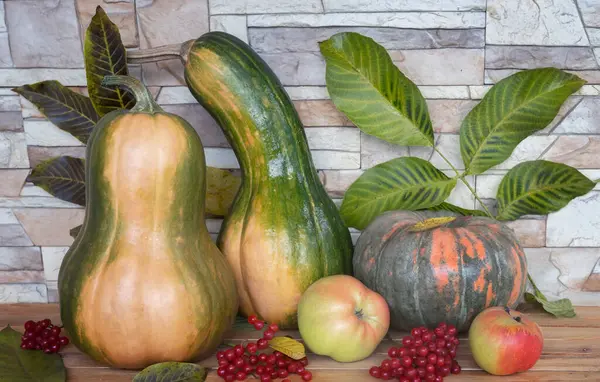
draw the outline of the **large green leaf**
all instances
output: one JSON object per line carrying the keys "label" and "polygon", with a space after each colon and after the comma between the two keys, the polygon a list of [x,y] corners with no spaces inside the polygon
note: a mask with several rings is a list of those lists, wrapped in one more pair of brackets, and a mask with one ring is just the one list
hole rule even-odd
{"label": "large green leaf", "polygon": [[57,81],[53,80],[49,80],[19,87],[12,89],[15,92],[21,95],[35,105],[43,115],[49,119],[52,123],[61,129],[71,134],[84,143],[86,143],[89,136],[99,118],[89,98],[83,95],[77,93],[65,87]]}
{"label": "large green leaf", "polygon": [[535,160],[522,163],[514,167],[505,175],[500,184],[497,192],[498,208],[497,220],[514,220],[525,214],[538,214],[543,215],[560,210],[576,197],[586,194],[594,188],[595,183],[574,168],[564,164],[541,160]]}
{"label": "large green leaf", "polygon": [[397,145],[424,146],[433,146],[433,130],[426,102],[416,85],[407,78],[394,64],[386,50],[372,39],[353,32],[339,33],[320,43],[320,49],[326,61],[326,83],[329,94],[336,107],[341,111],[360,129],[366,133]]}
{"label": "large green leaf", "polygon": [[460,147],[467,174],[479,174],[505,161],[520,142],[533,133],[546,127],[555,117],[564,101],[586,82],[580,78],[555,68],[542,68],[522,71],[503,79],[490,89],[479,104],[464,119],[460,131]]}
{"label": "large green leaf", "polygon": [[206,177],[207,183],[206,208],[207,213],[217,216],[225,216],[228,212],[230,208],[241,184],[241,178],[228,171],[212,167],[207,167]]}
{"label": "large green leaf", "polygon": [[8,326],[0,331],[0,382],[62,382],[66,381],[66,371],[61,357],[57,354],[46,354],[38,350],[24,350],[20,348],[22,334]]}
{"label": "large green leaf", "polygon": [[456,179],[450,178],[427,161],[416,157],[401,157],[378,165],[364,172],[350,187],[345,194],[340,211],[343,218],[348,225],[363,230],[372,220],[383,212],[397,209],[412,210],[424,209],[441,204],[449,195],[456,184]]}
{"label": "large green leaf", "polygon": [[102,8],[98,6],[86,32],[84,47],[85,68],[90,98],[98,114],[102,116],[116,109],[130,109],[136,103],[131,93],[118,88],[105,87],[100,84],[106,75],[129,75],[126,57],[126,50],[122,42],[118,28],[108,17]]}
{"label": "large green leaf", "polygon": [[162,362],[149,366],[134,376],[132,382],[202,382],[206,380],[207,374],[207,370],[205,368],[193,363],[177,362]]}
{"label": "large green leaf", "polygon": [[85,168],[83,159],[67,156],[61,156],[42,162],[33,169],[27,180],[42,188],[54,196],[60,199],[83,206],[85,206]]}
{"label": "large green leaf", "polygon": [[458,213],[464,216],[488,216],[484,211],[478,210],[466,209],[452,204],[450,203],[444,202],[440,204],[425,209],[427,210],[436,211],[448,211]]}

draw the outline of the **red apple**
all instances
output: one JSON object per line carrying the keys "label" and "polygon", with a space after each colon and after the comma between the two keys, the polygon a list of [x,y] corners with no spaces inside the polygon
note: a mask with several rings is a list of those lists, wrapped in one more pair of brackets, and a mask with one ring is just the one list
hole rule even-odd
{"label": "red apple", "polygon": [[388,331],[390,320],[389,308],[383,297],[377,293],[369,289],[361,282],[355,278],[347,275],[335,275],[319,279],[315,282],[303,293],[298,306],[298,321],[299,331],[306,346],[316,354],[328,356],[339,362],[352,362],[364,359],[371,355]]}
{"label": "red apple", "polygon": [[540,327],[526,316],[507,307],[490,307],[479,313],[472,323],[469,330],[469,345],[476,363],[484,370],[491,374],[498,375],[508,375],[529,370],[537,362],[541,355],[543,346],[543,336]]}

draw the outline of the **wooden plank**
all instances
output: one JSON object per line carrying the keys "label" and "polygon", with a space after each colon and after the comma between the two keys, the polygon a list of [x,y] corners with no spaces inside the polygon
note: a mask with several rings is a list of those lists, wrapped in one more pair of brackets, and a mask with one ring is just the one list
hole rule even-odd
{"label": "wooden plank", "polygon": [[[600,376],[596,373],[584,372],[542,372],[530,371],[513,375],[507,377],[493,376],[483,372],[464,371],[457,375],[453,375],[447,379],[454,382],[482,382],[509,381],[513,382],[562,381],[598,381]],[[68,382],[102,382],[106,381],[115,382],[130,382],[136,372],[128,371],[120,371],[109,369],[98,369],[80,368],[68,370]],[[367,371],[357,370],[316,370],[313,374],[313,381],[320,382],[354,382],[377,381],[369,376]],[[206,382],[222,382],[223,380],[213,370],[209,372]],[[302,380],[296,376],[290,377],[291,381],[298,382]],[[248,377],[247,381],[255,381],[258,379]]]}
{"label": "wooden plank", "polygon": [[0,327],[4,327],[10,324],[12,326],[21,326],[28,320],[33,320],[38,321],[47,318],[51,319],[53,323],[61,323],[58,304],[0,304]]}

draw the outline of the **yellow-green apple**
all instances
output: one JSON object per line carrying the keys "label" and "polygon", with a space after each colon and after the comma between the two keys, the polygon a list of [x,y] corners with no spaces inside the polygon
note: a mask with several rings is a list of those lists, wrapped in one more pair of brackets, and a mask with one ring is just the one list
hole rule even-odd
{"label": "yellow-green apple", "polygon": [[508,375],[528,370],[532,368],[541,356],[543,345],[543,335],[539,326],[525,315],[506,307],[492,307],[484,310],[476,316],[469,329],[469,345],[476,363],[484,370],[491,374],[498,375]]}
{"label": "yellow-green apple", "polygon": [[298,306],[298,320],[299,332],[307,347],[315,353],[321,355],[326,355],[339,362],[352,362],[364,359],[371,355],[388,331],[390,320],[389,308],[384,298],[377,293],[367,288],[364,284],[354,277],[346,275],[334,275],[317,280],[303,293]]}

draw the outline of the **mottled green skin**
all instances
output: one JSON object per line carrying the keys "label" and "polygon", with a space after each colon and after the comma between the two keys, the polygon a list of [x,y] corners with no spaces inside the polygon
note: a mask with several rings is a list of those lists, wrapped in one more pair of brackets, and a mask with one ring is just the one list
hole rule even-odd
{"label": "mottled green skin", "polygon": [[[514,307],[523,293],[526,284],[527,266],[525,255],[512,230],[501,223],[486,217],[461,216],[453,212],[439,211],[390,211],[379,216],[363,231],[357,242],[353,262],[355,276],[371,289],[383,296],[389,305],[391,318],[391,327],[397,330],[406,330],[423,325],[431,328],[442,322],[455,325],[459,331],[466,331],[477,314],[488,307],[497,305]],[[455,216],[456,220],[441,225],[450,246],[431,248],[434,241],[432,228],[417,233],[409,231],[414,224],[430,217]],[[441,281],[445,278],[435,271],[447,272],[447,283]],[[456,228],[466,228],[472,235],[467,236]],[[470,256],[465,244],[475,250],[475,256]],[[444,285],[441,293],[438,285]]]}
{"label": "mottled green skin", "polygon": [[[206,227],[204,210],[205,186],[205,161],[202,143],[194,129],[181,117],[168,113],[160,113],[172,117],[172,123],[179,124],[189,138],[187,142],[187,149],[174,176],[176,182],[170,186],[176,191],[165,236],[169,238],[168,246],[180,278],[177,282],[185,285],[195,302],[193,315],[199,332],[206,335],[196,337],[196,352],[190,359],[204,358],[210,355],[221,342],[225,333],[232,327],[238,308],[238,298],[235,288],[235,281],[229,265],[212,240]],[[112,202],[111,187],[103,173],[108,158],[119,153],[107,152],[106,145],[112,127],[116,125],[123,116],[132,112],[124,110],[116,110],[106,115],[99,121],[88,142],[86,150],[86,212],[84,222],[75,240],[64,257],[58,276],[61,319],[72,343],[95,360],[111,365],[115,365],[87,334],[78,320],[78,314],[85,304],[95,304],[94,299],[82,300],[81,293],[89,276],[96,271],[99,264],[115,261],[120,254],[117,244],[125,232],[123,228],[127,221],[127,216],[117,216],[122,221],[115,230],[112,224],[115,214]],[[156,334],[150,330],[152,318],[148,317],[147,322],[140,322],[134,335],[151,336]],[[141,288],[129,291],[133,298],[141,292]],[[152,213],[154,205],[147,205],[148,213]],[[115,319],[125,321],[129,317],[115,317]],[[148,282],[152,282],[152,275],[148,275]],[[166,329],[153,327],[153,331]],[[115,347],[120,342],[116,338]]]}
{"label": "mottled green skin", "polygon": [[[264,235],[276,235],[286,243],[280,247],[280,255],[296,272],[296,283],[303,291],[315,280],[334,274],[351,274],[352,244],[350,233],[342,220],[337,208],[324,189],[313,163],[302,123],[294,106],[277,77],[262,59],[245,43],[233,36],[220,32],[210,32],[198,38],[190,49],[185,71],[187,84],[195,98],[217,121],[234,150],[242,171],[242,184],[230,211],[223,224],[218,241],[219,247],[223,250],[223,238],[231,230],[237,229],[242,224],[244,231],[249,218],[258,216],[262,223]],[[296,315],[292,314],[282,326],[296,327]],[[250,298],[259,300],[260,294],[256,293]],[[278,272],[267,268],[264,272]],[[255,253],[259,262],[261,254]],[[257,212],[257,206],[264,209]],[[270,293],[266,289],[260,293]]]}

